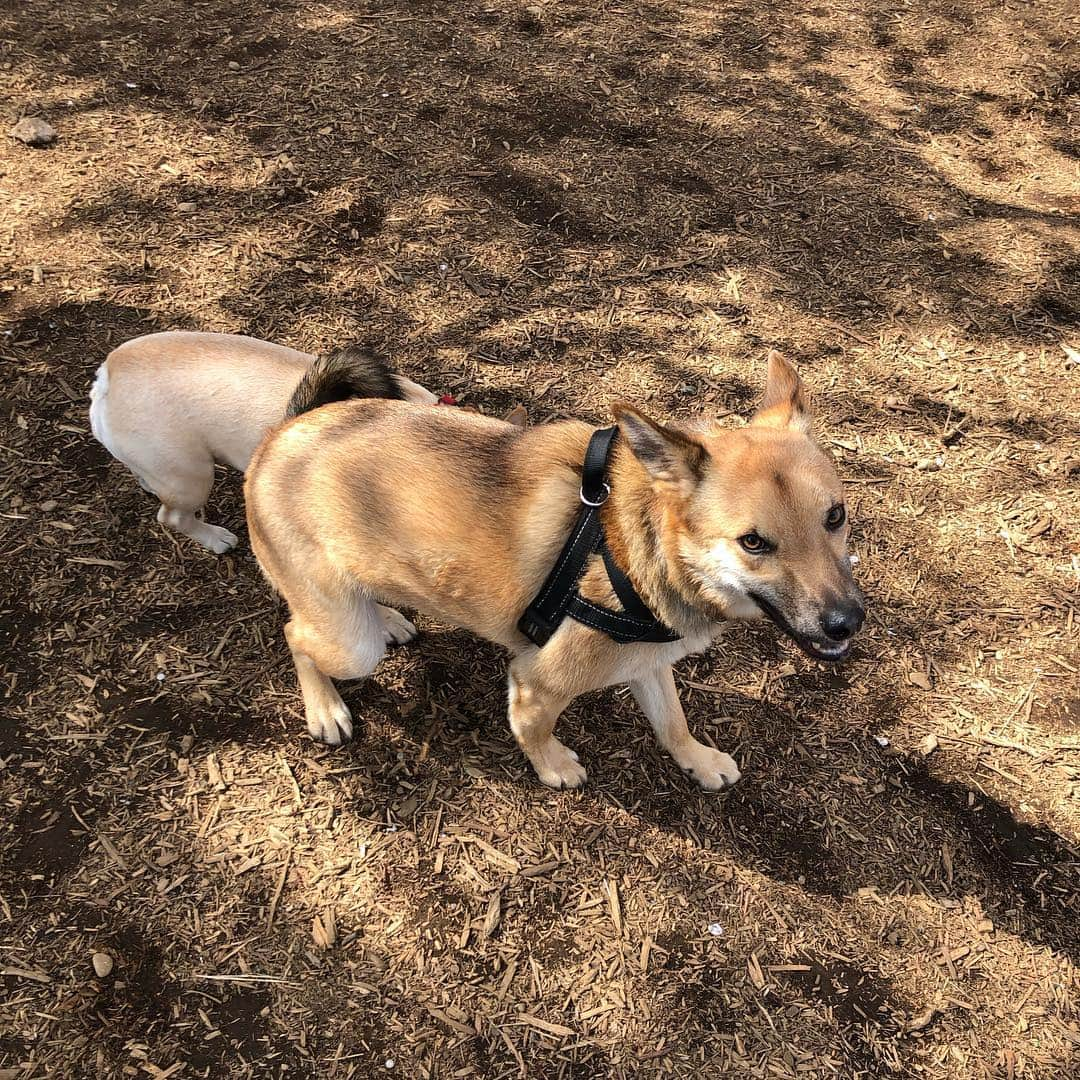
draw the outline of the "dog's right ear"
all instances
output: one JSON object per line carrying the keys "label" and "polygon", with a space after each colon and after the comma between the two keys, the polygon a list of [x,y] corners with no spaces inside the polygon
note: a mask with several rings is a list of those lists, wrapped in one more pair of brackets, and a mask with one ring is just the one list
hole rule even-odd
{"label": "dog's right ear", "polygon": [[810,429],[810,415],[801,381],[795,368],[779,351],[773,349],[767,354],[768,370],[764,397],[760,407],[750,421],[752,425],[777,428],[789,428],[804,432]]}
{"label": "dog's right ear", "polygon": [[632,452],[654,481],[661,485],[674,488],[685,494],[700,480],[709,454],[704,446],[690,436],[655,421],[626,403],[619,402],[612,405],[612,411],[621,432]]}

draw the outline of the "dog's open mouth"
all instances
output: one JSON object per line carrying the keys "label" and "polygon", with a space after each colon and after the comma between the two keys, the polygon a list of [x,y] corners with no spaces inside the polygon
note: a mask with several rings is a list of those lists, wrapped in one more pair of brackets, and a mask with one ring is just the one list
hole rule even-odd
{"label": "dog's open mouth", "polygon": [[804,638],[788,631],[789,635],[799,646],[806,653],[815,659],[832,662],[838,661],[845,658],[851,652],[851,638],[840,641],[828,641]]}
{"label": "dog's open mouth", "polygon": [[798,645],[801,650],[813,659],[828,662],[836,662],[846,658],[851,650],[852,638],[847,638],[841,641],[811,638],[795,631],[773,605],[759,594],[751,593],[751,598],[785,635]]}

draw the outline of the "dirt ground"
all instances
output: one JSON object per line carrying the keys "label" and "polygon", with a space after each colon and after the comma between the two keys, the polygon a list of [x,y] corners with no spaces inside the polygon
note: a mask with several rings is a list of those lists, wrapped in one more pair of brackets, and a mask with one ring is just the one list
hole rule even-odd
{"label": "dirt ground", "polygon": [[[0,1077],[136,1077],[800,1077],[1063,1078],[1080,1067],[1080,620],[1080,393],[1080,9],[1068,0],[909,0],[483,3],[31,0],[0,10],[0,84],[8,116],[43,115],[60,133],[47,150],[0,140],[0,578]],[[724,796],[704,795],[661,754],[625,692],[579,700],[560,726],[591,774],[580,794],[541,789],[504,724],[503,657],[466,634],[435,624],[347,694],[363,737],[333,753],[307,740],[275,601],[247,547],[217,558],[155,525],[152,502],[88,435],[86,389],[114,344],[165,327],[245,332],[313,350],[361,340],[428,385],[492,413],[525,401],[535,423],[570,414],[602,423],[608,399],[626,396],[665,418],[750,412],[772,344],[797,360],[846,483],[870,617],[855,659],[833,670],[800,657],[770,629],[739,628],[676,672],[693,730],[737,757],[746,779]],[[224,475],[211,500],[213,519],[246,537],[238,478]],[[92,954],[109,954],[114,970],[96,976]]]}

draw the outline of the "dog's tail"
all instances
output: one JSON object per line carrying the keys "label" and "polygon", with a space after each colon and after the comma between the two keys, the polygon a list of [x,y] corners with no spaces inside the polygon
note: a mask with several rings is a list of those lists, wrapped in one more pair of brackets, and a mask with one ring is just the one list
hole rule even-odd
{"label": "dog's tail", "polygon": [[287,419],[331,403],[352,398],[382,398],[405,401],[405,395],[397,377],[384,362],[357,347],[347,347],[317,357],[305,373],[290,398],[285,414]]}

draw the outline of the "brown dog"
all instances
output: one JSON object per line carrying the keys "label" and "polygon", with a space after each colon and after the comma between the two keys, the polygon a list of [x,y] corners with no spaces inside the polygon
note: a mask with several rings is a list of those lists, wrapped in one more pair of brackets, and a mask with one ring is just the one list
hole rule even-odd
{"label": "brown dog", "polygon": [[[291,608],[285,632],[298,672],[310,734],[333,745],[352,737],[351,716],[330,679],[362,679],[376,667],[389,639],[402,640],[415,630],[393,607],[412,608],[501,644],[514,654],[509,669],[509,725],[543,783],[576,788],[587,776],[576,755],[552,735],[558,716],[577,694],[627,682],[665,749],[706,789],[721,789],[740,778],[734,759],[693,739],[687,728],[670,665],[709,644],[724,621],[770,617],[810,655],[834,661],[845,656],[864,615],[846,551],[847,527],[841,486],[830,458],[812,441],[799,377],[784,357],[772,352],[764,404],[745,429],[721,429],[707,423],[683,429],[660,424],[626,404],[614,407],[619,430],[608,474],[610,495],[601,511],[609,552],[647,606],[679,639],[673,642],[620,644],[599,630],[567,617],[541,648],[528,641],[517,625],[560,555],[581,504],[582,462],[593,430],[571,421],[521,430],[494,419],[391,401],[354,399],[301,414],[272,432],[255,453],[245,485],[250,534],[259,563]],[[577,587],[585,600],[618,611],[618,600],[600,555],[593,555]]]}

